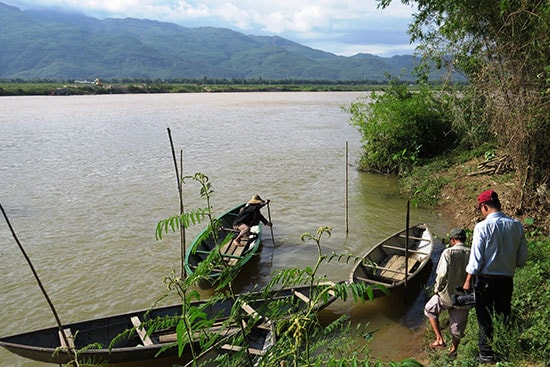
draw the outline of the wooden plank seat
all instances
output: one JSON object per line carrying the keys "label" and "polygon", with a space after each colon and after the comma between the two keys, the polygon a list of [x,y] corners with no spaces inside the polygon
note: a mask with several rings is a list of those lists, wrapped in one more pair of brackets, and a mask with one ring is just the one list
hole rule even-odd
{"label": "wooden plank seat", "polygon": [[[221,336],[226,336],[234,334],[240,331],[242,329],[235,327],[229,327],[220,325],[218,326],[214,326],[200,330],[192,330],[192,338],[199,338],[201,335],[215,333],[219,334]],[[158,339],[160,343],[172,343],[177,341],[177,333],[169,333],[167,334],[159,335]]]}
{"label": "wooden plank seat", "polygon": [[246,247],[246,243],[241,243],[237,245],[235,241],[231,241],[229,245],[224,246],[221,251],[223,255],[224,260],[228,263],[228,265],[232,266],[236,265],[238,260],[240,259],[242,254],[243,254]]}
{"label": "wooden plank seat", "polygon": [[236,265],[238,261],[242,256],[246,249],[248,244],[248,239],[242,239],[238,245],[234,240],[229,242],[221,248],[220,252],[222,253],[224,259],[228,264],[232,266]]}
{"label": "wooden plank seat", "polygon": [[[399,247],[398,246],[386,245],[385,244],[381,246],[384,248],[395,250],[399,250],[400,251],[405,252],[405,248]],[[408,249],[408,252],[413,253],[417,253],[424,254],[425,252],[417,250],[412,249]]]}
{"label": "wooden plank seat", "polygon": [[[220,348],[230,351],[241,351],[239,350],[245,349],[241,346],[229,344],[225,344]],[[248,348],[248,353],[252,355],[255,355],[262,356],[266,353],[262,350],[261,350],[253,348]]]}
{"label": "wooden plank seat", "polygon": [[141,322],[141,321],[138,316],[131,316],[131,321],[135,328],[137,333],[142,341],[144,346],[149,346],[154,344],[153,342],[147,333]]}
{"label": "wooden plank seat", "polygon": [[298,291],[294,290],[292,290],[292,294],[305,303],[309,303],[311,301],[309,297],[308,297],[302,293]]}
{"label": "wooden plank seat", "polygon": [[[385,265],[384,268],[387,268],[379,272],[381,276],[393,279],[400,281],[405,279],[405,256],[393,255]],[[409,272],[416,263],[418,259],[409,257],[407,260],[407,266]]]}
{"label": "wooden plank seat", "polygon": [[247,303],[245,302],[243,302],[241,306],[241,310],[242,309],[249,315],[255,318],[259,318],[258,319],[262,317],[256,310]]}
{"label": "wooden plank seat", "polygon": [[[262,320],[264,321],[260,324],[256,325],[257,328],[268,330],[271,329],[271,321],[260,314],[252,307],[247,303],[245,302],[241,305],[241,309],[256,320]],[[244,327],[246,327],[246,321],[242,320]]]}
{"label": "wooden plank seat", "polygon": [[396,273],[404,273],[404,269],[402,270],[398,270],[386,267],[371,263],[363,263],[362,265],[365,267],[371,268],[376,270],[385,271]]}
{"label": "wooden plank seat", "polygon": [[356,277],[356,279],[357,279],[364,282],[372,284],[379,285],[387,286],[395,284],[395,281],[392,281],[384,282],[371,279],[362,277]]}
{"label": "wooden plank seat", "polygon": [[[70,328],[66,328],[62,330],[69,344],[68,348],[69,347],[71,349],[75,349],[74,338],[74,337]],[[61,347],[66,348],[67,348],[67,345],[64,338],[61,330],[58,331]]]}
{"label": "wooden plank seat", "polygon": [[[414,236],[409,236],[408,238],[413,240],[424,241],[425,241],[429,243],[431,242],[431,240],[427,238],[416,237]],[[408,237],[404,234],[401,234],[397,237],[404,238]]]}

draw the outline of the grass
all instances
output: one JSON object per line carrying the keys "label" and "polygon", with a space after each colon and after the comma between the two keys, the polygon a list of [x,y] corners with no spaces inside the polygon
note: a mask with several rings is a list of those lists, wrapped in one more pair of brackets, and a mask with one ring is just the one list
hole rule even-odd
{"label": "grass", "polygon": [[[500,354],[506,356],[506,361],[497,362],[496,366],[503,367],[542,367],[547,366],[550,349],[548,342],[550,338],[550,330],[547,325],[550,315],[550,286],[548,280],[550,276],[550,237],[541,235],[529,238],[529,259],[525,267],[518,269],[514,279],[515,285],[512,306],[512,322],[506,326],[501,320],[495,320],[495,335],[493,349]],[[460,344],[458,357],[454,359],[447,356],[446,350],[428,351],[429,367],[441,367],[460,366],[464,367],[477,366],[474,357],[478,353],[477,344],[477,322],[474,309],[469,314],[468,324],[465,335]],[[448,329],[448,314],[444,312],[440,321],[445,339],[449,341],[451,339]],[[425,345],[431,342],[434,334],[427,326],[426,330]]]}
{"label": "grass", "polygon": [[[529,257],[526,266],[518,269],[514,278],[514,293],[512,303],[512,322],[506,325],[500,320],[495,320],[495,335],[493,349],[500,354],[506,356],[506,361],[496,363],[500,367],[546,367],[550,358],[550,330],[547,324],[550,319],[550,238],[545,231],[548,222],[534,212],[526,212],[519,218],[524,224],[529,245]],[[477,170],[477,163],[483,161],[488,147],[482,147],[474,151],[455,152],[450,155],[432,161],[423,166],[416,167],[410,175],[401,179],[402,191],[414,198],[417,204],[444,207],[453,215],[457,225],[469,229],[476,221],[471,210],[475,202],[475,198],[481,188],[491,187],[508,199],[517,193],[516,178],[514,172],[497,175],[485,175],[467,176],[471,172]],[[452,366],[472,367],[478,365],[473,359],[478,352],[477,337],[478,327],[474,309],[470,313],[465,336],[461,342],[458,357],[454,359],[447,357],[447,350],[427,351],[427,366],[441,367]],[[440,320],[444,336],[447,341],[451,340],[448,328],[448,315],[444,312]],[[428,345],[433,339],[431,328],[427,324],[424,344]],[[513,208],[505,207],[505,211]]]}

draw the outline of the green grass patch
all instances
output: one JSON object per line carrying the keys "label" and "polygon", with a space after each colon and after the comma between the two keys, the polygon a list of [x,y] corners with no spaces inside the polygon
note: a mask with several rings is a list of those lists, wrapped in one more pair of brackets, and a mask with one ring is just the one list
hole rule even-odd
{"label": "green grass patch", "polygon": [[[550,353],[550,330],[547,324],[550,319],[550,286],[548,280],[550,276],[550,237],[541,235],[537,230],[532,232],[537,234],[529,239],[529,258],[525,267],[518,269],[514,278],[514,293],[512,303],[512,321],[506,325],[499,319],[494,320],[495,327],[493,349],[504,357],[504,361],[497,362],[496,367],[517,367],[521,366],[538,367],[546,367]],[[473,360],[478,353],[477,340],[478,327],[475,312],[473,309],[469,315],[467,329],[459,347],[458,357],[454,359],[448,357],[446,350],[429,351],[429,367],[445,367],[449,366],[474,367],[479,365]],[[451,338],[448,329],[448,316],[445,311],[440,320],[444,339],[450,342]],[[427,344],[433,340],[433,333],[427,325],[425,343]]]}

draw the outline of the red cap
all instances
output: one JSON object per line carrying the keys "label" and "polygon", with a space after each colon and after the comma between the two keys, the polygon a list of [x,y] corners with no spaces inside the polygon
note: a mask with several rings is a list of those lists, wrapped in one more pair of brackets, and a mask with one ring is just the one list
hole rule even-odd
{"label": "red cap", "polygon": [[478,203],[479,204],[485,203],[485,202],[498,200],[498,196],[496,192],[493,190],[487,190],[485,191],[484,191],[477,197]]}

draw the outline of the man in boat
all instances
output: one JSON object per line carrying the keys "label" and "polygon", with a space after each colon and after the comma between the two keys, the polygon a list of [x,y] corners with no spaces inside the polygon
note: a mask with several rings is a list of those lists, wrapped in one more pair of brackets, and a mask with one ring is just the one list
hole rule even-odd
{"label": "man in boat", "polygon": [[449,316],[450,332],[452,339],[452,344],[449,350],[449,356],[456,356],[458,346],[461,338],[464,334],[467,322],[468,314],[471,307],[463,307],[453,306],[453,296],[458,293],[457,288],[462,286],[466,277],[466,266],[468,262],[470,254],[470,250],[464,243],[466,240],[466,232],[461,228],[453,228],[449,234],[451,247],[444,250],[441,255],[436,271],[436,279],[434,287],[434,294],[429,301],[425,304],[424,312],[428,319],[436,337],[435,341],[429,345],[432,348],[445,348],[446,344],[440,330],[439,319],[439,314],[444,310],[448,310]]}
{"label": "man in boat", "polygon": [[259,195],[255,194],[240,211],[233,223],[233,228],[239,232],[234,241],[236,245],[240,245],[240,242],[243,237],[248,235],[252,226],[258,225],[260,221],[265,225],[271,226],[272,224],[261,213],[261,208],[269,204],[270,200],[262,200]]}
{"label": "man in boat", "polygon": [[473,287],[476,292],[476,303],[475,307],[479,330],[479,337],[478,341],[479,353],[475,360],[481,363],[494,363],[498,359],[491,347],[493,335],[493,314],[500,317],[507,322],[511,313],[511,301],[513,289],[513,278],[516,267],[521,267],[525,265],[527,258],[527,244],[522,223],[507,216],[501,212],[501,205],[497,193],[492,190],[485,190],[477,197],[478,209],[485,219],[477,224],[474,229],[470,258],[466,270],[468,274],[463,286],[466,291]]}

